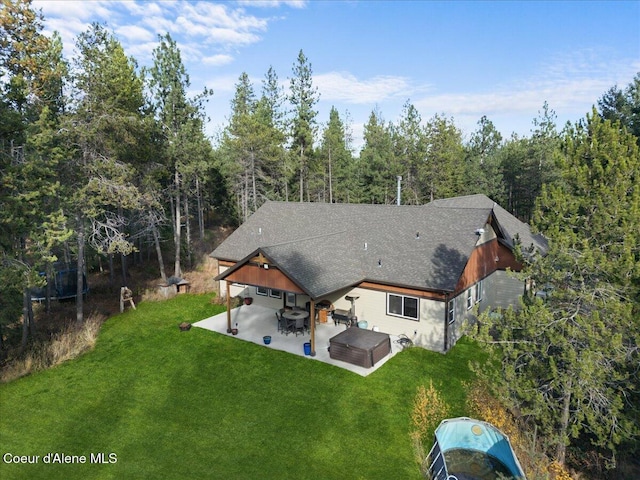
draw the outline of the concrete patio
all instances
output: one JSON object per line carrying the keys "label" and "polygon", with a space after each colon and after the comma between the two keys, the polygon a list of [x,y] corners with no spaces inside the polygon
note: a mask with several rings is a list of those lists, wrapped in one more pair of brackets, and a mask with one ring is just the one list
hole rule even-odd
{"label": "concrete patio", "polygon": [[[312,360],[324,362],[353,372],[363,376],[367,376],[382,366],[402,348],[396,341],[397,337],[391,336],[391,353],[370,368],[366,368],[330,358],[328,347],[331,338],[345,330],[345,325],[334,326],[333,321],[315,324],[315,347],[316,355],[312,357],[304,354],[304,343],[310,342],[310,335],[308,331],[304,335],[292,333],[286,335],[278,332],[275,310],[253,304],[238,307],[231,310],[231,322],[234,329],[237,323],[238,333],[234,338],[254,343],[264,347],[288,352]],[[227,312],[214,316],[193,324],[193,326],[216,332],[224,335],[233,336],[231,333],[227,333]],[[264,344],[263,337],[269,335],[273,338],[268,346]]]}

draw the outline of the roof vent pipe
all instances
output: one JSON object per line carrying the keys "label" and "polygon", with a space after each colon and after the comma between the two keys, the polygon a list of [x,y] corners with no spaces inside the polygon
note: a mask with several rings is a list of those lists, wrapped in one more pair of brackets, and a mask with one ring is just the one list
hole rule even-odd
{"label": "roof vent pipe", "polygon": [[401,186],[402,176],[397,176],[397,204],[398,206],[401,205]]}

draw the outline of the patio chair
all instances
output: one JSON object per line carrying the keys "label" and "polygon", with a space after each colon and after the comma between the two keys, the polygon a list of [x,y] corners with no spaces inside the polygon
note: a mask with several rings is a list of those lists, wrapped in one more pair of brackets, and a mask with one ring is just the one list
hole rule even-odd
{"label": "patio chair", "polygon": [[275,312],[276,317],[277,319],[277,323],[278,331],[281,333],[289,333],[287,330],[287,319],[284,318],[279,312]]}
{"label": "patio chair", "polygon": [[301,317],[296,319],[295,324],[295,329],[296,337],[300,331],[304,336],[305,328],[305,321],[304,317]]}

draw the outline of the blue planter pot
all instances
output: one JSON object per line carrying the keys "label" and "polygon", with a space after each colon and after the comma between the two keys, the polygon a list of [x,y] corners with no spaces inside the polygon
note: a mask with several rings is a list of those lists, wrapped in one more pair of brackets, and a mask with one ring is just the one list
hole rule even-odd
{"label": "blue planter pot", "polygon": [[271,342],[272,337],[270,336],[263,336],[263,340],[264,344],[269,345]]}

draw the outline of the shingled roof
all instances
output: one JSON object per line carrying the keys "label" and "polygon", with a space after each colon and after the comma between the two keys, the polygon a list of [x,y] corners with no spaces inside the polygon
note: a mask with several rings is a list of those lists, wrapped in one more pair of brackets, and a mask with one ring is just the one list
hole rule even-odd
{"label": "shingled roof", "polygon": [[332,292],[368,281],[383,284],[446,292],[452,292],[478,240],[476,232],[495,216],[507,242],[512,242],[515,235],[528,239],[531,234],[527,225],[520,222],[485,196],[481,195],[448,200],[417,206],[272,202],[267,202],[212,252],[211,256],[223,260],[238,262],[261,251],[313,298],[319,298]]}

